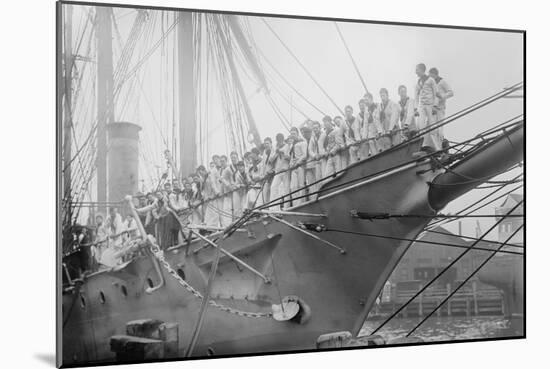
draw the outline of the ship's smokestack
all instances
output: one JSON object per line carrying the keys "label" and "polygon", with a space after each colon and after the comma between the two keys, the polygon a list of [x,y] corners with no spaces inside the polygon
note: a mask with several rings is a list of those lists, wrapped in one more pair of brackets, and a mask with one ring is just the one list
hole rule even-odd
{"label": "ship's smokestack", "polygon": [[127,122],[116,122],[107,125],[108,139],[108,152],[107,156],[108,162],[108,201],[113,202],[122,201],[126,195],[134,195],[138,190],[138,182],[139,138],[139,132],[142,128],[135,124]]}
{"label": "ship's smokestack", "polygon": [[469,156],[462,160],[448,171],[435,177],[429,189],[428,198],[430,206],[435,210],[440,210],[450,202],[493,177],[504,172],[514,165],[523,160],[524,144],[524,127],[523,123],[503,134],[485,147],[475,151]]}

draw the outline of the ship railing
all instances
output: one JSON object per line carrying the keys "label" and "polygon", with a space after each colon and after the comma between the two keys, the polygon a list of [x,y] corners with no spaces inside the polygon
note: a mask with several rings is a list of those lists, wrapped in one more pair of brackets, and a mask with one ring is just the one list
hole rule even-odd
{"label": "ship railing", "polygon": [[[111,270],[113,267],[102,264],[102,254],[109,249],[118,251],[122,253],[119,258],[120,264],[127,263],[140,256],[140,252],[122,252],[129,249],[130,244],[143,238],[137,233],[137,228],[129,228],[131,229],[126,229],[116,234],[112,234],[102,239],[92,242],[78,245],[79,249],[83,250],[89,255],[86,265],[81,265],[82,269],[80,273],[81,277],[89,276],[97,274],[97,273]],[[64,265],[67,276],[69,276],[68,267]],[[66,278],[71,285],[71,280],[75,280],[73,276],[72,279]]]}

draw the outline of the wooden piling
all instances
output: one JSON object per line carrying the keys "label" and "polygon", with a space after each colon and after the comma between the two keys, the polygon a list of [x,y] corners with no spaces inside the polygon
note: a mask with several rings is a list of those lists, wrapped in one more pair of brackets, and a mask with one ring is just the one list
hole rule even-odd
{"label": "wooden piling", "polygon": [[478,303],[477,294],[477,284],[475,280],[472,284],[472,288],[474,308],[474,314],[477,316],[479,313]]}
{"label": "wooden piling", "polygon": [[[452,315],[452,311],[451,307],[452,303],[452,298],[447,301],[447,316],[451,316]],[[447,289],[447,295],[450,295],[451,291],[451,287],[450,283],[447,283],[446,287]]]}

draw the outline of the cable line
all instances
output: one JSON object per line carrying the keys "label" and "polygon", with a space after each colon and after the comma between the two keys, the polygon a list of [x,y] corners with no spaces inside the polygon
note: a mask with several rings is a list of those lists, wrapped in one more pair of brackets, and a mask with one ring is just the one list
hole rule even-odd
{"label": "cable line", "polygon": [[[497,197],[488,202],[477,207],[465,214],[471,214],[476,211],[493,203],[513,192],[522,187],[524,185],[520,185]],[[483,201],[506,186],[508,185],[506,183],[496,190],[492,192],[488,195],[473,203],[467,207],[458,212],[457,215],[458,215]],[[427,227],[441,226],[448,223],[453,220],[449,220],[441,219],[434,222],[430,223]]]}
{"label": "cable line", "polygon": [[283,82],[299,96],[309,105],[318,112],[322,115],[324,116],[328,115],[319,108],[308,99],[301,93],[285,78],[283,74],[278,71],[275,67],[269,60],[262,51],[258,49],[259,50],[257,50],[259,54],[264,60],[281,79]]}
{"label": "cable line", "polygon": [[338,110],[343,116],[344,114],[343,110],[339,106],[330,96],[308,70],[300,61],[297,57],[284,42],[274,30],[267,22],[264,18],[260,18],[263,22],[280,42],[283,46],[290,54],[306,73],[312,80],[316,85]]}
{"label": "cable line", "polygon": [[339,35],[342,42],[349,56],[362,84],[366,92],[368,93],[368,89],[364,80],[355,61],[347,44],[339,27],[337,22],[333,22]]}
{"label": "cable line", "polygon": [[437,214],[433,215],[427,214],[393,214],[387,213],[365,212],[355,212],[355,217],[362,219],[371,220],[381,220],[395,218],[456,218],[491,218],[510,217],[514,218],[519,217],[524,217],[524,214],[502,215],[492,215],[488,214],[474,215],[455,215]]}
{"label": "cable line", "polygon": [[[454,237],[459,238],[470,240],[477,240],[478,238],[460,235],[455,235],[457,234],[443,232],[432,230],[425,230],[424,232],[432,233],[437,234],[446,235]],[[517,245],[513,244],[505,244],[505,246],[515,248],[524,249],[524,246]],[[483,242],[490,244],[501,244],[501,242],[488,240],[483,240]],[[490,250],[493,251],[493,249]]]}
{"label": "cable line", "polygon": [[[385,235],[381,235],[359,232],[345,230],[335,229],[331,229],[329,228],[324,231],[329,232],[333,232],[369,237],[386,239],[400,241],[404,241],[414,243],[421,243],[430,245],[447,247],[468,249],[469,246],[455,244],[436,241],[430,241],[418,239],[412,239],[389,236]],[[492,252],[496,250],[494,249],[482,247],[477,247],[472,250],[488,251]],[[501,253],[505,253],[519,255],[523,255],[523,253],[521,252],[502,250]],[[447,234],[442,232],[437,232],[441,234]],[[507,245],[505,246],[516,246],[514,245]]]}

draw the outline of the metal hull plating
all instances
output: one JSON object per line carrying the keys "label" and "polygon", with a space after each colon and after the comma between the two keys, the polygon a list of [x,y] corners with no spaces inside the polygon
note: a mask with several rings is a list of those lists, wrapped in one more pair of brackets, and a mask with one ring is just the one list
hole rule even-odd
{"label": "metal hull plating", "polygon": [[[319,335],[335,331],[348,330],[357,333],[385,282],[411,243],[407,242],[328,231],[317,235],[345,249],[345,254],[275,220],[265,217],[250,222],[240,231],[220,243],[223,248],[241,258],[272,280],[270,284],[227,258],[221,259],[211,297],[221,304],[249,312],[270,312],[272,304],[280,304],[280,296],[296,295],[309,306],[311,313],[309,320],[302,324],[290,321],[280,322],[268,317],[258,318],[243,317],[209,307],[194,356],[255,353],[313,349]],[[117,272],[100,272],[86,278],[78,293],[64,295],[63,302],[64,325],[63,332],[63,362],[69,364],[114,361],[114,354],[110,352],[109,339],[112,335],[124,333],[125,323],[131,320],[149,318],[178,322],[180,351],[182,355],[189,342],[192,330],[199,313],[200,300],[186,290],[163,269],[166,285],[151,294],[144,293],[147,286],[159,283],[151,260],[144,256]],[[408,218],[368,221],[350,217],[352,209],[375,212],[434,214],[427,203],[428,182],[436,173],[429,170],[428,160],[413,162],[411,154],[419,149],[418,139],[408,145],[385,152],[351,166],[341,175],[324,184],[325,191],[316,200],[296,207],[295,211],[327,214],[326,218],[284,217],[285,221],[321,223],[330,229],[414,239],[426,224],[427,218]],[[186,256],[185,247],[166,252],[166,258],[172,267],[184,272],[186,281],[204,293],[214,249],[203,247],[204,243],[194,242],[189,250],[201,249],[196,253],[191,252]],[[342,187],[332,188],[345,183]]]}

